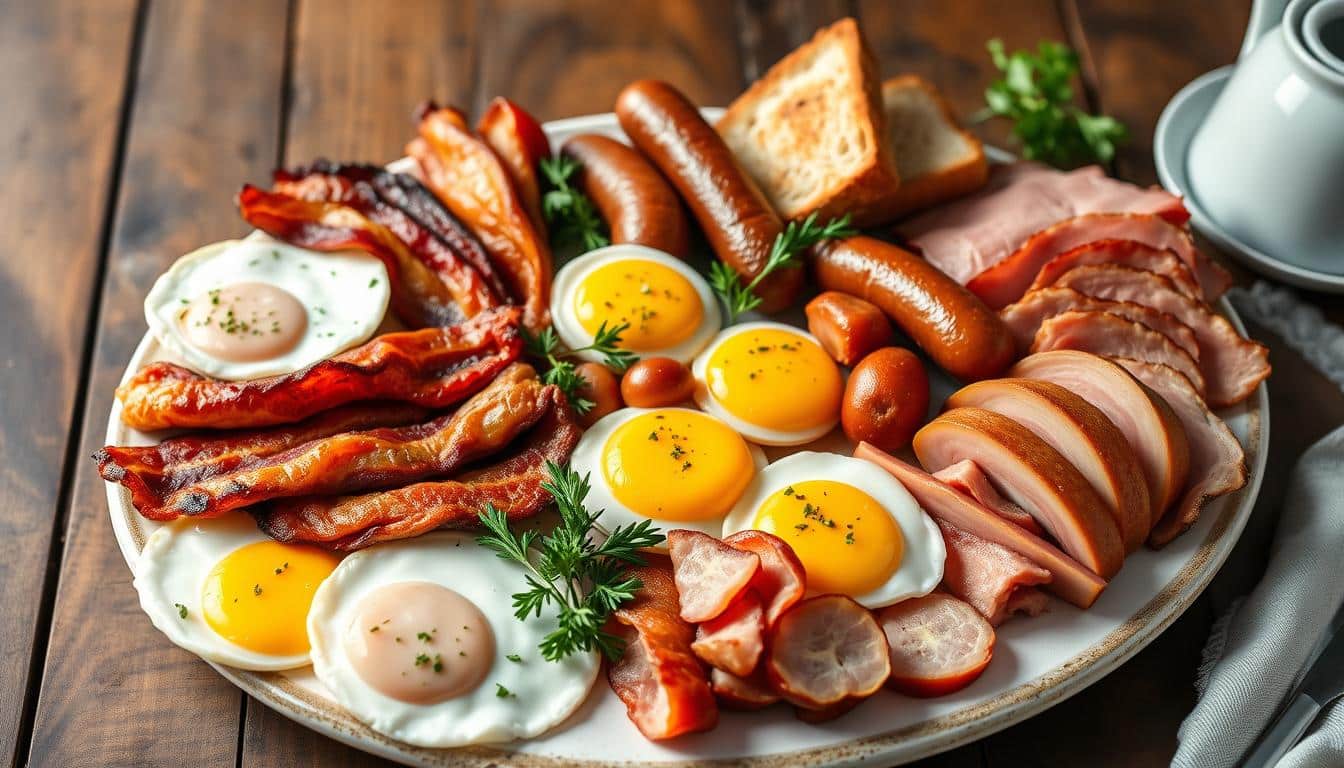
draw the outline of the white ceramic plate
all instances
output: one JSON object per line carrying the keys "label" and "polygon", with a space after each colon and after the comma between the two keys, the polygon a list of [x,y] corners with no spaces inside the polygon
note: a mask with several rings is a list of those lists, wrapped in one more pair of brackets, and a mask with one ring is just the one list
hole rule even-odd
{"label": "white ceramic plate", "polygon": [[[918,759],[986,736],[1057,704],[1110,672],[1154,639],[1194,601],[1225,560],[1249,516],[1264,470],[1269,426],[1267,393],[1263,383],[1247,402],[1222,414],[1245,447],[1251,476],[1245,489],[1211,503],[1193,528],[1159,553],[1144,549],[1134,554],[1091,610],[1080,611],[1053,598],[1048,612],[1040,617],[1010,621],[999,630],[995,658],[983,676],[965,690],[935,700],[910,699],[884,691],[846,716],[820,726],[803,725],[783,706],[752,713],[723,712],[718,729],[656,745],[643,739],[627,718],[623,706],[600,679],[587,703],[564,726],[536,740],[504,746],[437,751],[410,747],[370,731],[341,710],[308,669],[282,673],[255,673],[214,665],[221,674],[268,707],[319,732],[363,750],[412,765],[486,766],[501,763],[548,766],[730,762],[738,766],[828,765],[845,766],[874,761],[891,764]],[[119,545],[132,570],[146,536],[156,525],[137,516],[121,486],[108,484],[109,509]],[[579,132],[620,133],[612,114],[553,121],[545,127],[553,143]],[[107,434],[108,444],[151,444],[155,439],[128,429],[119,421],[120,405],[113,403]],[[147,335],[128,364],[127,376],[163,353]],[[951,391],[953,383],[935,372],[935,404]],[[1231,306],[1223,301],[1219,307],[1245,333]],[[146,619],[140,631],[154,631]]]}

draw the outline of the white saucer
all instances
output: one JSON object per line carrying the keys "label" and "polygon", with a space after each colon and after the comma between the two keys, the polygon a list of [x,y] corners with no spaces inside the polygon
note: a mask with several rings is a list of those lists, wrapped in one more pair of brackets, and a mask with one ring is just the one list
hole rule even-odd
{"label": "white saucer", "polygon": [[1287,263],[1246,245],[1224,230],[1203,210],[1191,192],[1186,173],[1187,150],[1194,133],[1201,124],[1231,75],[1233,66],[1226,66],[1207,73],[1189,83],[1177,93],[1165,108],[1156,126],[1153,152],[1158,175],[1163,186],[1175,194],[1182,195],[1194,227],[1211,241],[1250,268],[1286,283],[1313,290],[1344,294],[1344,276],[1316,271]]}

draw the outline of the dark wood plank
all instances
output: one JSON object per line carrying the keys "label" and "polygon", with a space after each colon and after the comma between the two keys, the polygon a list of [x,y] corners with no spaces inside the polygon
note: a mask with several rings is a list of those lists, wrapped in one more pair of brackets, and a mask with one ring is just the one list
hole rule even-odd
{"label": "dark wood plank", "polygon": [[857,16],[857,0],[736,0],[735,7],[744,81],[748,83],[758,78],[775,62],[810,38],[817,29],[846,16]]}
{"label": "dark wood plank", "polygon": [[149,8],[101,304],[83,430],[75,470],[68,531],[32,745],[32,766],[165,765],[234,766],[241,707],[241,694],[203,662],[169,644],[142,613],[108,520],[104,486],[87,456],[102,445],[113,388],[144,329],[141,303],[154,278],[180,255],[210,241],[243,234],[246,230],[234,211],[232,197],[243,180],[264,178],[275,159],[279,128],[286,8],[269,0],[223,3],[163,1]]}
{"label": "dark wood plank", "polygon": [[6,326],[0,338],[0,366],[5,386],[0,414],[0,500],[0,533],[9,548],[0,565],[0,765],[22,762],[36,684],[52,581],[47,562],[57,550],[59,511],[83,366],[86,335],[91,331],[87,310],[95,294],[107,213],[109,181],[113,173],[136,16],[135,0],[99,3],[64,1],[41,3],[5,3],[0,10],[0,99],[7,115],[0,123],[0,231],[6,232],[6,257],[0,265],[0,314]]}

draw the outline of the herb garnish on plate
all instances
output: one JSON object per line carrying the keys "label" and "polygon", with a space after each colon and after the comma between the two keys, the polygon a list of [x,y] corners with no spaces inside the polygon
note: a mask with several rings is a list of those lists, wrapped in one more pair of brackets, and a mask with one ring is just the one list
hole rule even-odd
{"label": "herb garnish on plate", "polygon": [[814,212],[801,222],[790,221],[782,232],[776,237],[764,268],[745,286],[736,272],[724,262],[716,260],[710,265],[709,282],[722,301],[728,314],[728,323],[735,322],[738,316],[759,306],[763,300],[753,292],[765,278],[780,269],[794,266],[803,251],[825,240],[851,236],[857,232],[849,226],[850,218],[848,214],[819,225],[817,221],[817,214]]}

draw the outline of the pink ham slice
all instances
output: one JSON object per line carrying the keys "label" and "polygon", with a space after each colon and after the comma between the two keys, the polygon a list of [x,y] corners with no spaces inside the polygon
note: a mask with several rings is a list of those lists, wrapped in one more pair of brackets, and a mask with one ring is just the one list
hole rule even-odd
{"label": "pink ham slice", "polygon": [[1138,459],[1122,432],[1098,409],[1079,396],[1056,384],[1031,379],[999,379],[975,383],[960,390],[946,400],[947,408],[978,407],[1000,414],[1025,427],[1064,457],[1077,469],[1106,504],[1118,528],[1128,553],[1141,547],[1153,523],[1148,490]]}
{"label": "pink ham slice", "polygon": [[992,166],[988,183],[977,193],[902,222],[896,228],[897,234],[917,249],[932,263],[961,284],[1006,258],[1035,233],[1065,219],[1082,214],[1100,212],[1126,212],[1156,214],[1180,226],[1190,217],[1178,198],[1158,188],[1143,188],[1109,178],[1096,165],[1065,173],[1035,163],[1021,162]]}
{"label": "pink ham slice", "polygon": [[1032,516],[1019,506],[1001,496],[973,461],[965,460],[939,470],[934,477],[976,500],[983,506],[1009,521],[1038,536],[1044,535],[1044,531]]}
{"label": "pink ham slice", "polygon": [[1096,213],[1067,219],[1033,235],[1011,255],[971,279],[966,286],[994,309],[1000,309],[1022,297],[1043,267],[1054,258],[1078,246],[1104,239],[1128,239],[1159,249],[1173,250],[1195,274],[1204,296],[1210,300],[1217,299],[1231,283],[1231,276],[1197,251],[1188,232],[1155,215]]}
{"label": "pink ham slice", "polygon": [[1116,264],[1150,271],[1167,277],[1181,293],[1195,299],[1203,298],[1194,274],[1173,250],[1157,249],[1133,240],[1107,239],[1084,244],[1053,258],[1043,266],[1028,289],[1033,290],[1053,284],[1059,276],[1075,267],[1096,264]]}
{"label": "pink ham slice", "polygon": [[1036,591],[1036,586],[1050,583],[1050,573],[1014,551],[966,532],[940,519],[938,524],[943,534],[947,554],[944,565],[943,587],[950,593],[971,605],[993,625],[998,626],[1011,616],[1010,609],[1019,593],[1026,591]]}
{"label": "pink ham slice", "polygon": [[1089,607],[1106,587],[1106,581],[1047,541],[1026,531],[992,512],[974,500],[916,466],[906,463],[866,442],[861,442],[853,455],[877,464],[901,482],[925,511],[939,521],[949,523],[964,531],[1012,550],[1049,572],[1052,578],[1046,588],[1068,602],[1081,608]]}
{"label": "pink ham slice", "polygon": [[[1079,266],[1061,276],[1056,284],[1097,298],[1140,303],[1174,316],[1193,330],[1199,346],[1199,365],[1206,384],[1201,390],[1216,409],[1244,401],[1270,373],[1267,349],[1262,345],[1242,337],[1226,318],[1211,311],[1207,305],[1180,294],[1168,279],[1154,273],[1116,265]],[[1145,360],[1137,355],[1117,355]]]}
{"label": "pink ham slice", "polygon": [[1030,291],[1018,301],[1001,310],[1000,315],[1011,331],[1020,351],[1024,353],[1029,349],[1040,326],[1045,320],[1068,311],[1098,311],[1116,315],[1144,325],[1162,334],[1198,361],[1199,349],[1194,332],[1174,316],[1141,304],[1126,301],[1118,302],[1089,296],[1070,288],[1051,286]]}
{"label": "pink ham slice", "polygon": [[1141,324],[1108,313],[1069,311],[1042,322],[1030,349],[1032,353],[1063,349],[1078,350],[1100,355],[1138,359],[1166,365],[1175,369],[1187,377],[1197,391],[1205,392],[1205,380],[1195,359],[1163,335]]}
{"label": "pink ham slice", "polygon": [[1189,438],[1191,484],[1177,504],[1158,521],[1148,540],[1149,546],[1156,548],[1164,546],[1194,524],[1208,499],[1238,490],[1245,485],[1247,475],[1244,452],[1239,442],[1222,420],[1210,412],[1198,395],[1180,375],[1168,368],[1138,361],[1121,359],[1115,361],[1161,395],[1170,405],[1180,419]]}

